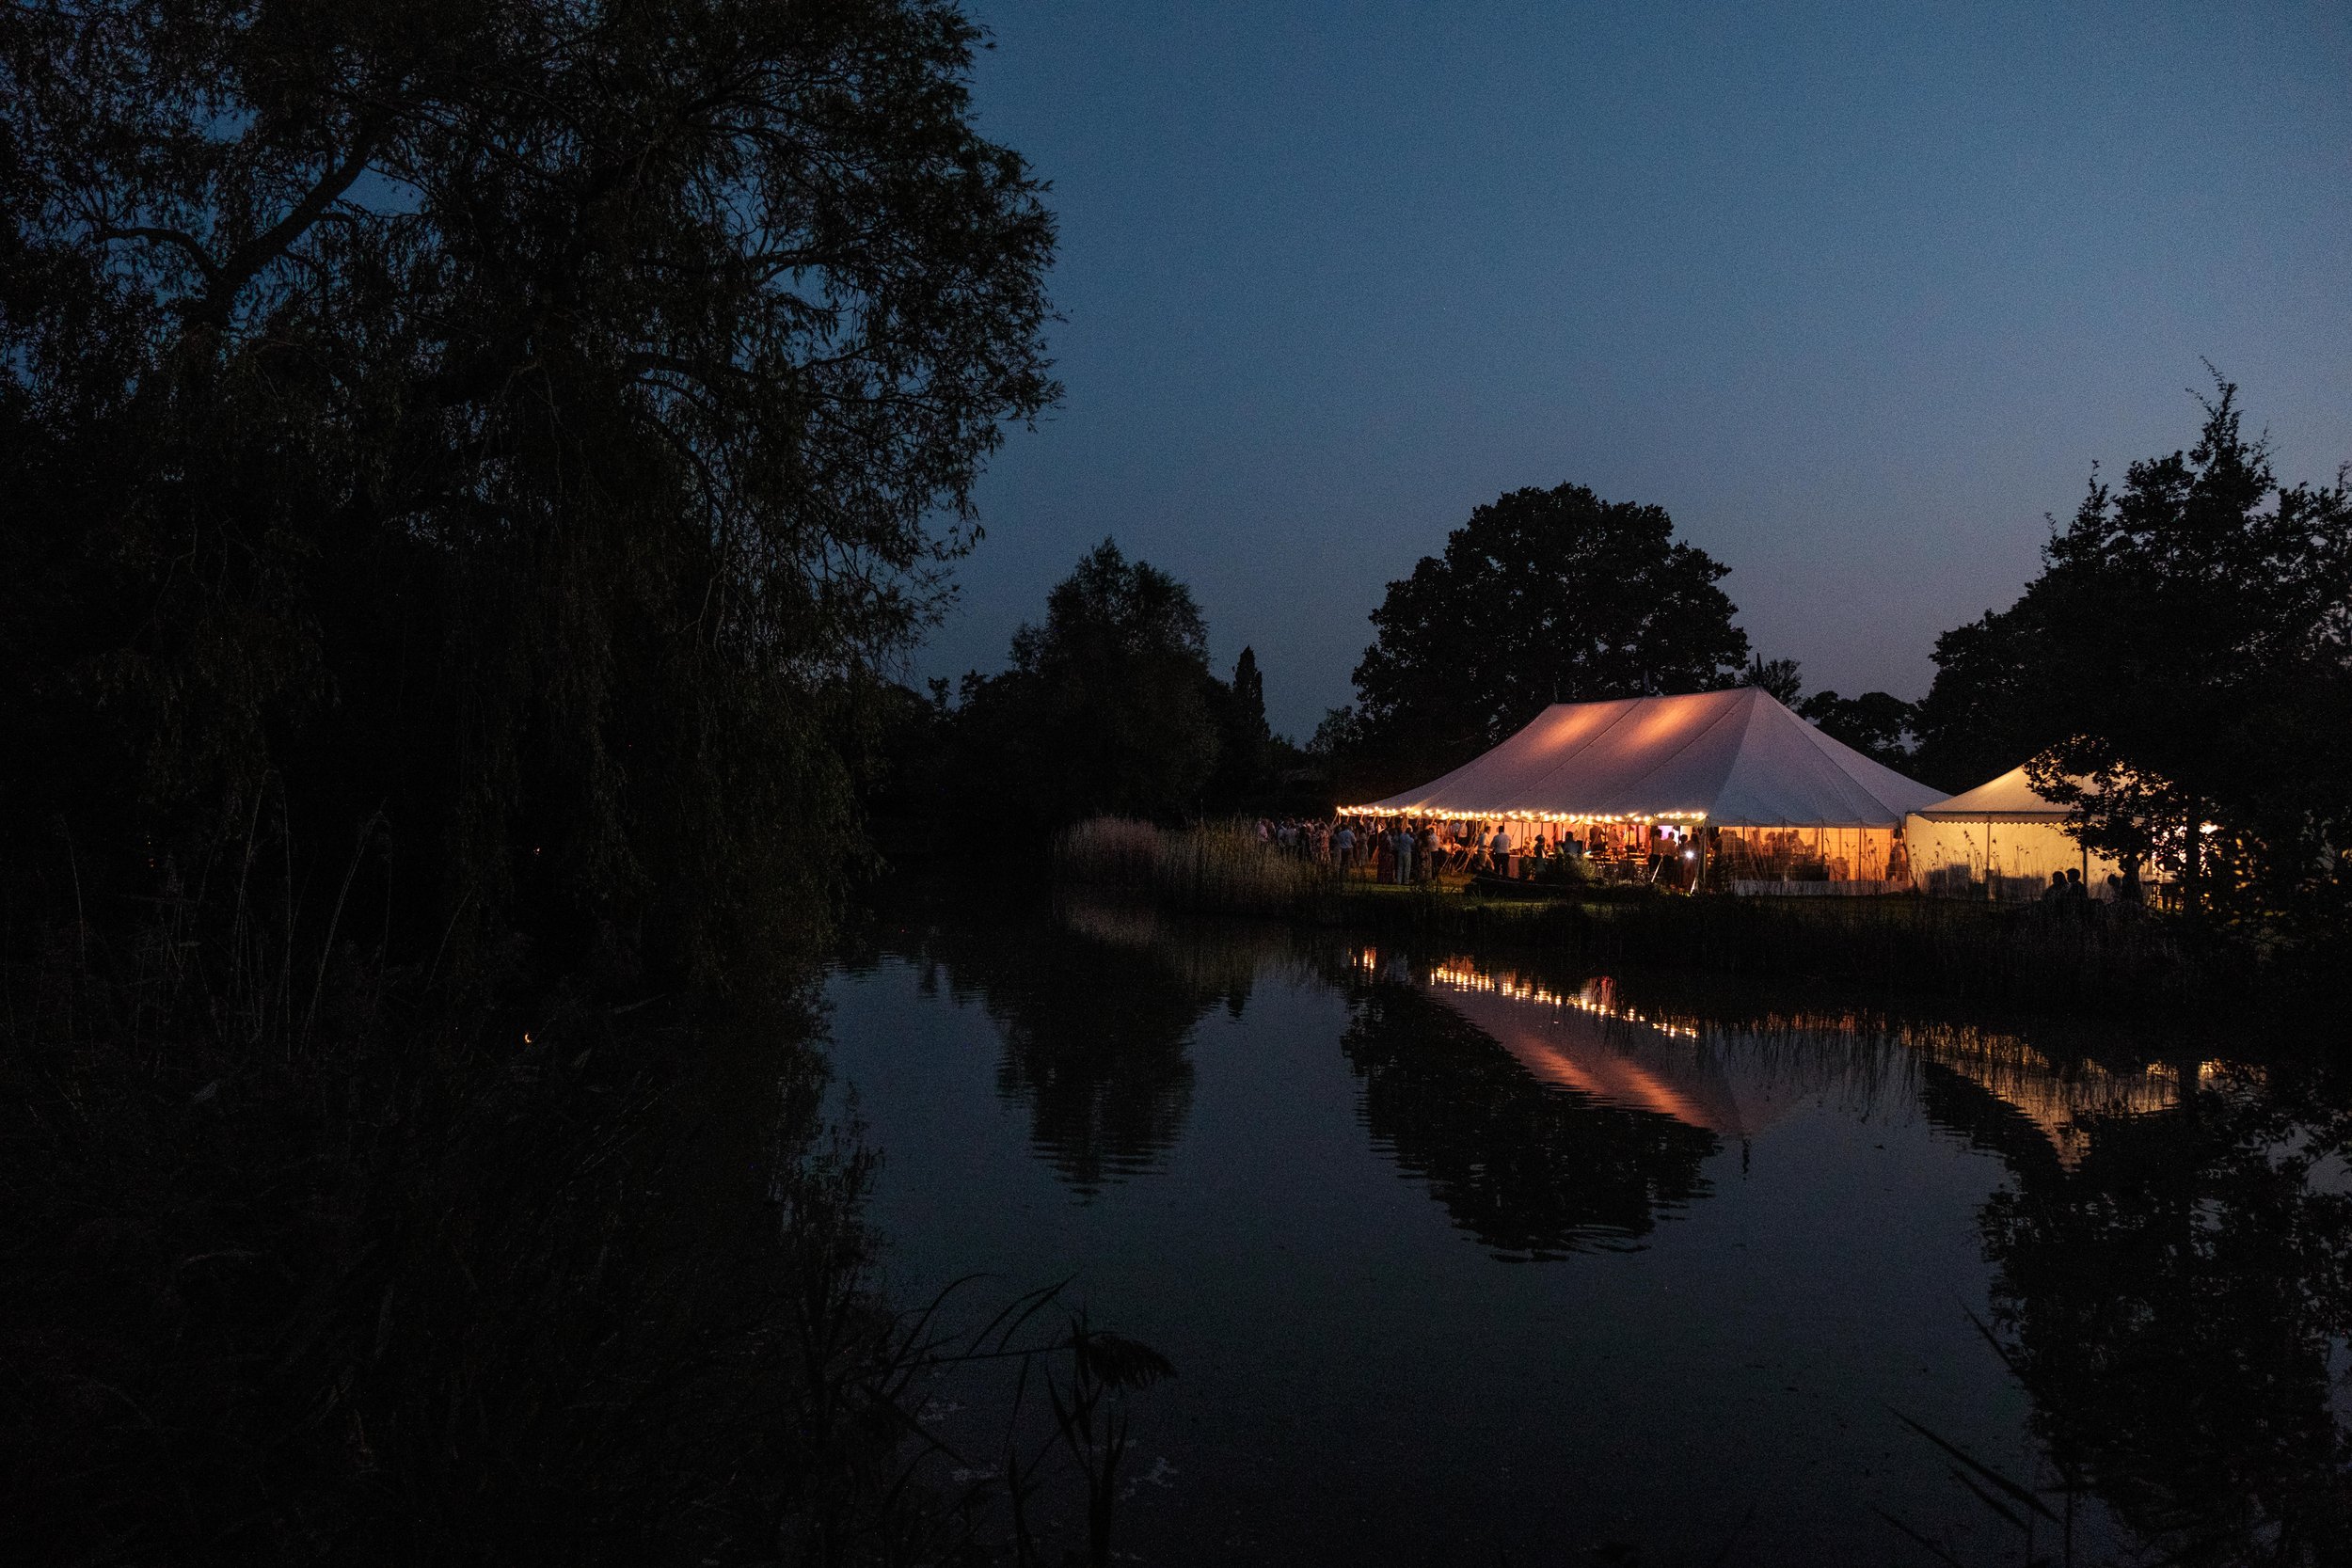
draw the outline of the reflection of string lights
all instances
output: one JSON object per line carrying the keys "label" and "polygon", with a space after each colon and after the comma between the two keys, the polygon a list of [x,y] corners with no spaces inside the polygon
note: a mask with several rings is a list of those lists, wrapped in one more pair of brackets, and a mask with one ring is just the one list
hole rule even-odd
{"label": "reflection of string lights", "polygon": [[[1428,971],[1428,983],[1457,990],[1495,995],[1516,1002],[1572,1009],[1598,1017],[1642,1024],[1672,1037],[1695,1040],[1701,1037],[1697,1027],[1669,1022],[1615,1002],[1613,983],[1605,977],[1592,981],[1574,993],[1563,993],[1511,974],[1486,974],[1460,959],[1437,963]],[[1377,975],[1380,961],[1375,949],[1363,949],[1357,956],[1356,966],[1368,975]]]}
{"label": "reflection of string lights", "polygon": [[[2148,1063],[2136,1072],[2087,1063],[2067,1067],[2013,1035],[1966,1024],[1890,1025],[1851,1010],[1827,1013],[1767,1014],[1748,1026],[1752,1032],[1820,1031],[1851,1035],[1877,1033],[1931,1060],[1941,1061],[2023,1112],[2049,1136],[2069,1162],[2079,1156],[2077,1116],[2103,1108],[2140,1114],[2178,1101],[2181,1071],[2169,1062]],[[1508,972],[1486,973],[1459,957],[1432,964],[1424,978],[1431,985],[1644,1025],[1672,1038],[1698,1040],[1701,1027],[1662,1018],[1617,1001],[1615,982],[1605,976],[1589,981],[1575,993],[1559,991]],[[2259,1069],[2204,1058],[2194,1070],[2198,1087],[2213,1087],[2227,1081],[2260,1082]],[[1370,979],[1397,974],[1373,947],[1356,950],[1351,966]]]}

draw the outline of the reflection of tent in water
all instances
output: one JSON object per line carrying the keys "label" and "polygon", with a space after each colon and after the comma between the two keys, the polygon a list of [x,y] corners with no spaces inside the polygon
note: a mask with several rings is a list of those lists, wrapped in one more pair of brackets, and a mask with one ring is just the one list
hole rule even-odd
{"label": "reflection of tent in water", "polygon": [[1723,1146],[1713,1131],[1672,1117],[1547,1088],[1489,1034],[1419,987],[1379,983],[1358,990],[1342,1047],[1360,1081],[1364,1121],[1375,1140],[1406,1175],[1422,1180],[1457,1226],[1506,1259],[1556,1259],[1575,1252],[1637,1245],[1661,1217],[1707,1192],[1701,1165]]}
{"label": "reflection of tent in water", "polygon": [[[2136,1070],[2120,1070],[2087,1061],[2063,1069],[2022,1038],[1971,1027],[1947,1025],[1906,1028],[1901,1042],[1927,1064],[1999,1104],[2000,1117],[2028,1129],[2055,1152],[2058,1164],[2072,1169],[2088,1148],[2088,1127],[2102,1117],[2144,1115],[2171,1108],[2181,1100],[2181,1071],[2169,1063],[2148,1064]],[[2015,1152],[2015,1141],[1992,1135],[1993,1124],[1980,1115],[1958,1112],[1949,1093],[1930,1094],[1930,1115],[1986,1146]],[[2199,1068],[2201,1081],[2213,1077],[2218,1065],[2208,1061]]]}
{"label": "reflection of tent in water", "polygon": [[1756,1053],[1724,1050],[1687,1025],[1629,1016],[1607,998],[1605,982],[1571,995],[1558,995],[1527,983],[1458,965],[1441,965],[1430,972],[1430,989],[1451,1008],[1503,1047],[1539,1085],[1578,1092],[1603,1103],[1671,1117],[1681,1123],[1735,1139],[1747,1137],[1777,1117],[1803,1093],[1782,1074],[1769,1071]]}
{"label": "reflection of tent in water", "polygon": [[1837,1101],[1855,1114],[1871,1117],[1901,1103],[1921,1102],[1931,1118],[1979,1141],[1991,1136],[2005,1152],[2022,1153],[2029,1147],[2070,1169],[2079,1160],[2093,1118],[2167,1110],[2180,1101],[2178,1070],[2165,1062],[2122,1069],[2089,1061],[2061,1063],[2015,1036],[1966,1025],[1928,1023],[1858,1029],[1853,1019],[1799,1019],[1763,1029],[1696,1028],[1687,1022],[1646,1016],[1623,1003],[1606,979],[1565,994],[1512,974],[1489,972],[1459,959],[1431,969],[1426,986],[1446,1006],[1502,1048],[1534,1083],[1605,1105],[1652,1113],[1726,1138],[1750,1138],[1799,1103]]}

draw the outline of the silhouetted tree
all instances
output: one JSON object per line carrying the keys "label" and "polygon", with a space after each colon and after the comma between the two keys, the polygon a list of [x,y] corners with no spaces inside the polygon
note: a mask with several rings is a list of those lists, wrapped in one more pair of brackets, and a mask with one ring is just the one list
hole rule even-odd
{"label": "silhouetted tree", "polygon": [[2337,919],[2352,912],[2352,486],[2282,486],[2273,473],[2267,442],[2244,436],[2234,386],[2217,380],[2198,443],[2187,451],[2132,463],[2120,491],[2094,479],[2073,520],[2051,539],[2042,582],[2051,679],[2064,698],[2062,736],[2030,765],[2037,789],[2074,807],[2082,836],[2095,847],[2168,859],[2214,907],[2239,913],[2301,911]]}
{"label": "silhouetted tree", "polygon": [[198,882],[206,851],[262,822],[342,860],[363,818],[389,835],[396,908],[429,944],[454,912],[628,944],[747,923],[807,930],[855,839],[849,786],[857,688],[934,614],[961,515],[1002,420],[1030,416],[1053,397],[1040,337],[1053,228],[1022,159],[974,132],[965,84],[978,31],[951,7],[913,0],[546,6],[520,0],[271,7],[101,0],[0,13],[0,457],[12,489],[0,562],[0,704],[10,832],[72,830],[84,879],[145,892],[152,863]]}
{"label": "silhouetted tree", "polygon": [[1739,678],[1738,685],[1762,689],[1784,705],[1794,708],[1798,704],[1804,689],[1800,662],[1789,658],[1764,659],[1760,654],[1753,656]]}
{"label": "silhouetted tree", "polygon": [[2194,448],[2130,465],[2120,491],[2096,477],[2072,520],[2054,527],[2043,569],[2012,607],[1938,639],[1938,678],[1915,715],[1922,777],[1962,789],[2026,762],[2038,790],[2075,808],[2075,829],[2091,846],[2123,857],[2162,860],[2201,891],[2196,904],[2236,916],[2289,916],[2332,924],[2352,915],[2352,871],[2343,853],[2352,832],[2352,487],[2279,484],[2265,442],[2244,436],[2234,387],[2219,380]]}
{"label": "silhouetted tree", "polygon": [[1269,792],[1276,744],[1264,713],[1263,681],[1252,648],[1246,646],[1238,656],[1230,684],[1217,693],[1220,718],[1217,765],[1204,793],[1211,810],[1234,811],[1260,805]]}
{"label": "silhouetted tree", "polygon": [[1749,652],[1746,636],[1731,623],[1736,609],[1716,584],[1729,570],[1695,546],[1675,541],[1672,519],[1660,506],[1604,501],[1582,485],[1565,484],[1549,490],[1521,488],[1476,509],[1468,524],[1450,534],[1441,555],[1422,559],[1407,578],[1391,583],[1372,617],[1378,635],[1353,674],[1359,695],[1352,740],[1399,784],[1456,765],[1518,730],[1550,703],[1719,688],[1730,682]]}
{"label": "silhouetted tree", "polygon": [[952,737],[974,800],[989,815],[1038,826],[1063,823],[1099,813],[1167,818],[1198,810],[1217,761],[1228,692],[1208,671],[1205,625],[1188,588],[1140,560],[1131,562],[1108,538],[1050,592],[1044,622],[1021,626],[1012,641],[1013,668],[993,679],[967,675]]}
{"label": "silhouetted tree", "polygon": [[1798,712],[1826,734],[1887,767],[1908,771],[1915,757],[1909,740],[1915,722],[1915,706],[1883,691],[1869,691],[1850,699],[1827,689],[1795,704]]}
{"label": "silhouetted tree", "polygon": [[2063,726],[2063,698],[2051,686],[2051,657],[2042,638],[2045,600],[2032,587],[2008,611],[1987,611],[1979,620],[1938,636],[1932,656],[1938,671],[1929,693],[1915,707],[1912,728],[1918,738],[1915,770],[1921,780],[1956,794],[2013,768],[2058,737]]}

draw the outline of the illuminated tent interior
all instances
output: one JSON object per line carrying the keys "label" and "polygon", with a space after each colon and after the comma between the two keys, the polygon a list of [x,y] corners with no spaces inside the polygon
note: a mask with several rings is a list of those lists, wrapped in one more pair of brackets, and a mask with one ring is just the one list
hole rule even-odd
{"label": "illuminated tent interior", "polygon": [[2078,868],[2095,890],[2121,868],[2112,859],[2086,850],[2062,828],[2069,811],[2034,791],[2023,764],[1983,784],[1910,814],[1904,833],[1916,878],[1930,891],[1956,895],[1975,890],[1987,896],[2031,898],[2041,895],[2054,873]]}
{"label": "illuminated tent interior", "polygon": [[1942,793],[1883,766],[1827,736],[1757,688],[1551,705],[1527,726],[1482,756],[1427,784],[1355,810],[1376,815],[1511,823],[1515,841],[1556,843],[1563,833],[1636,847],[1710,826],[1724,881],[1780,881],[1790,877],[1863,891],[1882,889],[1902,879],[1902,863],[1893,848],[1906,816],[1944,800]]}

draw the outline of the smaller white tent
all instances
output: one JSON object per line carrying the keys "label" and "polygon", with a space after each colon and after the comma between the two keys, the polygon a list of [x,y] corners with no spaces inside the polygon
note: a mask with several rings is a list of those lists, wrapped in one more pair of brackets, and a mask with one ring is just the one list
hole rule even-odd
{"label": "smaller white tent", "polygon": [[1908,816],[1904,834],[1918,884],[1930,891],[2010,898],[2037,898],[2056,873],[2079,869],[2095,895],[2104,890],[2106,877],[2121,870],[2112,859],[2088,851],[2064,829],[2069,809],[2035,792],[2023,764],[1984,784]]}

